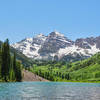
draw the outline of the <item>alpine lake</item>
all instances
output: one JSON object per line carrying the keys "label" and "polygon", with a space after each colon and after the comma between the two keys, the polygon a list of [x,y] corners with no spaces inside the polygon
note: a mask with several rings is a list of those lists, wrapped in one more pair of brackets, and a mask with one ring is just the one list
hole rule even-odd
{"label": "alpine lake", "polygon": [[100,100],[100,83],[85,83],[69,82],[16,82],[14,83],[0,83],[0,100]]}

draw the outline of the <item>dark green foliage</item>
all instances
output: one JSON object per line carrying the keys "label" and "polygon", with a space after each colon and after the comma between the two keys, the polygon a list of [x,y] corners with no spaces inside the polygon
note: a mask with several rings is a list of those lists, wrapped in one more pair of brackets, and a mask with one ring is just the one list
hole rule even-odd
{"label": "dark green foliage", "polygon": [[1,47],[0,50],[0,79],[1,77],[1,66],[2,60],[2,56]]}
{"label": "dark green foliage", "polygon": [[72,67],[72,64],[70,63],[68,63],[67,66],[68,69]]}
{"label": "dark green foliage", "polygon": [[16,62],[16,55],[14,52],[14,57],[11,57],[10,51],[9,40],[7,39],[3,44],[2,42],[2,47],[0,49],[0,78],[1,76],[0,81],[10,82],[8,81],[21,81],[21,62],[20,64],[17,60]]}
{"label": "dark green foliage", "polygon": [[13,59],[11,57],[11,62],[9,63],[11,63],[10,67],[9,76],[9,80],[11,81],[15,81],[15,73],[13,67]]}
{"label": "dark green foliage", "polygon": [[2,59],[1,70],[1,74],[5,81],[7,81],[8,75],[9,75],[10,63],[10,52],[9,43],[8,39],[3,43],[2,50]]}
{"label": "dark green foliage", "polygon": [[95,78],[100,78],[100,72],[96,72],[95,74]]}
{"label": "dark green foliage", "polygon": [[15,76],[16,74],[15,78],[16,76],[16,81],[21,81],[22,77],[21,69],[22,71],[21,66],[21,62],[19,60],[16,64],[16,70],[15,74],[16,72]]}
{"label": "dark green foliage", "polygon": [[70,73],[66,73],[65,75],[65,79],[70,80]]}

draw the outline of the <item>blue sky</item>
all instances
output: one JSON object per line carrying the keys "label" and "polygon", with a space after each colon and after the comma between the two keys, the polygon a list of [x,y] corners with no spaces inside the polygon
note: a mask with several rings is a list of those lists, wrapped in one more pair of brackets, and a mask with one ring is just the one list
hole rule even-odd
{"label": "blue sky", "polygon": [[0,40],[4,41],[7,38],[9,38],[11,43],[13,43],[17,42],[26,37],[33,37],[34,35],[34,33],[43,33],[46,35],[50,33],[52,31],[56,30],[64,34],[70,39],[74,40],[77,38],[83,37],[98,36],[100,35],[100,0],[0,0]]}

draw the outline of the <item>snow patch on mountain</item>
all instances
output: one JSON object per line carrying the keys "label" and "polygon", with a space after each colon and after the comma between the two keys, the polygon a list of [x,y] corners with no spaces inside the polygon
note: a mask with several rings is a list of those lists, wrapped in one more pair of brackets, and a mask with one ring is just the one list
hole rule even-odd
{"label": "snow patch on mountain", "polygon": [[[64,55],[72,54],[76,53],[80,55],[81,56],[82,55],[86,56],[90,56],[96,54],[98,52],[100,52],[100,49],[96,48],[96,45],[91,46],[91,49],[84,49],[74,45],[73,45],[69,47],[61,48],[58,52],[58,54],[59,58],[63,56]],[[86,43],[86,42],[85,41],[85,43]]]}
{"label": "snow patch on mountain", "polygon": [[100,45],[99,37],[97,38],[88,38],[84,39],[82,38],[75,40],[77,41],[72,41],[70,40],[62,34],[58,32],[54,31],[56,32],[52,32],[47,36],[46,36],[41,33],[38,35],[32,38],[27,38],[19,42],[12,45],[12,47],[13,47],[18,50],[20,51],[28,57],[30,58],[39,59],[46,59],[46,60],[50,59],[54,59],[56,55],[56,57],[60,58],[59,59],[67,55],[70,55],[75,57],[76,55],[77,54],[81,56],[85,56],[89,57],[93,55],[98,52],[100,52],[100,48],[99,43]]}
{"label": "snow patch on mountain", "polygon": [[45,36],[41,33],[37,35],[36,38],[38,38],[44,41],[46,40],[46,36]]}

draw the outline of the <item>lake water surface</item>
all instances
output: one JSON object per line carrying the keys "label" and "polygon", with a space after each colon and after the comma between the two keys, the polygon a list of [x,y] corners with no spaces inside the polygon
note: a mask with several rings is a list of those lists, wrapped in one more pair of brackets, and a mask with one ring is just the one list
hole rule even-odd
{"label": "lake water surface", "polygon": [[75,83],[67,82],[69,83],[61,82],[18,82],[14,83],[0,83],[0,100],[100,100],[100,84],[90,83]]}

